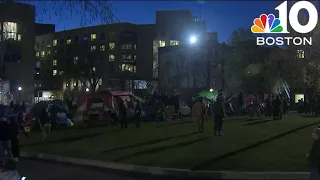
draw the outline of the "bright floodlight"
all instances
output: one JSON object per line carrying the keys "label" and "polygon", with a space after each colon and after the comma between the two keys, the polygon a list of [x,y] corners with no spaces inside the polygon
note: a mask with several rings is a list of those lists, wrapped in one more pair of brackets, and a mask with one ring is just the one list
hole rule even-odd
{"label": "bright floodlight", "polygon": [[18,87],[18,90],[21,91],[22,89],[22,87]]}
{"label": "bright floodlight", "polygon": [[87,91],[85,92],[89,92],[89,88],[84,89]]}
{"label": "bright floodlight", "polygon": [[198,39],[194,36],[191,36],[189,40],[190,42],[190,44],[194,44],[197,40]]}
{"label": "bright floodlight", "polygon": [[210,92],[213,92],[213,89],[210,89]]}

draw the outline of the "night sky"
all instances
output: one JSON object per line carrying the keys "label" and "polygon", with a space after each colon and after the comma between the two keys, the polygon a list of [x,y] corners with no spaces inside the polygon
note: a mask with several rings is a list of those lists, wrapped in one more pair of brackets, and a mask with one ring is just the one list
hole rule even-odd
{"label": "night sky", "polygon": [[[238,27],[250,28],[254,19],[263,13],[273,13],[276,6],[283,1],[206,1],[202,4],[195,1],[114,1],[113,6],[117,12],[117,18],[122,22],[129,22],[139,24],[151,24],[155,23],[155,11],[160,10],[191,10],[194,16],[199,16],[201,14],[202,19],[206,21],[208,31],[218,32],[218,37],[220,42],[227,41],[232,31]],[[56,31],[78,28],[80,25],[80,19],[76,16],[59,21],[54,18],[49,19],[49,16],[45,16],[36,19],[39,22],[56,24]],[[99,21],[95,21],[89,25],[102,24]],[[32,2],[32,4],[37,6],[37,2]]]}

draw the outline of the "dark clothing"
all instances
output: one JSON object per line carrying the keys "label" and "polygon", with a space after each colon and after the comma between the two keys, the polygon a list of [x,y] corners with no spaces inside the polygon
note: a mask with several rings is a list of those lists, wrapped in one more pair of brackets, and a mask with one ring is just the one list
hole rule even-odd
{"label": "dark clothing", "polygon": [[135,110],[135,115],[136,127],[139,128],[140,128],[141,116],[141,108],[140,103],[137,103]]}
{"label": "dark clothing", "polygon": [[277,99],[273,100],[272,104],[273,106],[273,119],[275,120],[280,118],[280,119],[282,118],[281,107],[282,103],[280,99],[279,98],[275,98]]}
{"label": "dark clothing", "polygon": [[46,111],[44,110],[43,109],[41,116],[40,115],[40,120],[42,127],[45,123],[46,124],[50,123],[48,115]]}
{"label": "dark clothing", "polygon": [[20,155],[19,141],[18,137],[19,131],[19,125],[15,116],[11,116],[10,119],[10,135],[11,145],[13,157],[19,157]]}
{"label": "dark clothing", "polygon": [[10,128],[10,126],[8,122],[3,120],[0,120],[0,141],[10,141],[11,137]]}
{"label": "dark clothing", "polygon": [[224,108],[223,103],[222,103],[218,101],[216,102],[215,103],[213,107],[214,107],[214,131],[215,133],[220,132],[221,132],[223,123],[223,119],[225,116],[225,112]]}
{"label": "dark clothing", "polygon": [[123,102],[121,103],[120,104],[119,109],[120,117],[121,129],[126,128],[127,128],[128,124],[127,117],[127,110]]}

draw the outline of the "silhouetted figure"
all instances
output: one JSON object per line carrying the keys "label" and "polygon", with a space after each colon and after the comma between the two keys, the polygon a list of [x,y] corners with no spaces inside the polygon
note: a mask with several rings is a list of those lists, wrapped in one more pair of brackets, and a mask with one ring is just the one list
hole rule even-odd
{"label": "silhouetted figure", "polygon": [[121,125],[121,129],[127,128],[128,127],[127,114],[127,109],[125,104],[123,100],[121,100],[119,106],[120,121]]}
{"label": "silhouetted figure", "polygon": [[26,113],[26,105],[24,101],[21,106],[21,112]]}
{"label": "silhouetted figure", "polygon": [[206,106],[204,102],[203,103],[203,98],[201,97],[199,98],[198,98],[197,102],[193,105],[192,110],[192,116],[197,119],[196,120],[198,124],[198,132],[201,133],[204,131],[204,118],[206,110]]}
{"label": "silhouetted figure", "polygon": [[273,111],[273,118],[274,120],[279,119],[281,119],[281,106],[282,106],[280,97],[278,94],[275,99],[272,101]]}
{"label": "silhouetted figure", "polygon": [[18,161],[18,159],[20,156],[20,152],[19,137],[18,139],[20,129],[19,128],[19,124],[17,120],[17,117],[13,115],[12,114],[9,118],[10,124],[9,123],[10,129],[10,136],[12,151],[13,156],[16,161]]}
{"label": "silhouetted figure", "polygon": [[135,117],[136,127],[139,128],[140,128],[141,118],[141,105],[139,100],[136,100],[135,113]]}
{"label": "silhouetted figure", "polygon": [[43,108],[42,111],[40,118],[40,124],[42,132],[44,143],[47,143],[48,141],[48,135],[50,131],[51,127],[51,123],[50,118],[46,109],[47,108]]}
{"label": "silhouetted figure", "polygon": [[214,110],[214,133],[217,137],[217,135],[222,136],[223,134],[222,135],[222,130],[223,120],[225,116],[225,112],[223,102],[224,101],[220,98],[222,97],[217,97],[216,101],[213,106]]}

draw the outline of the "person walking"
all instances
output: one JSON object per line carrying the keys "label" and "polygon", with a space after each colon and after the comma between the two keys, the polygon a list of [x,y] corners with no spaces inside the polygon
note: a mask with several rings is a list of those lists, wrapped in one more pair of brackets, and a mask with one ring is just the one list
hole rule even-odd
{"label": "person walking", "polygon": [[5,152],[7,152],[8,158],[11,159],[13,158],[11,146],[10,135],[11,135],[9,122],[7,118],[2,115],[1,114],[0,121],[0,155],[2,159],[2,165],[6,164]]}
{"label": "person walking", "polygon": [[13,157],[15,161],[19,161],[18,160],[20,156],[20,152],[19,137],[19,129],[20,131],[18,120],[17,122],[17,117],[13,114],[9,117],[10,123],[10,137],[12,152]]}
{"label": "person walking", "polygon": [[119,110],[120,120],[121,125],[121,129],[125,129],[124,128],[126,129],[128,127],[127,116],[127,109],[125,104],[123,100],[120,100]]}
{"label": "person walking", "polygon": [[135,116],[136,126],[138,128],[140,128],[141,116],[141,105],[139,100],[136,100],[135,112]]}
{"label": "person walking", "polygon": [[320,180],[320,126],[313,131],[312,136],[313,140],[313,144],[309,153],[307,156],[308,158],[308,164],[310,171],[310,175],[309,180]]}
{"label": "person walking", "polygon": [[224,101],[220,98],[222,97],[217,97],[216,101],[213,107],[214,107],[214,134],[217,136],[223,136],[222,132],[222,128],[223,122],[225,116],[225,112],[223,102]]}
{"label": "person walking", "polygon": [[198,124],[198,132],[201,133],[204,131],[204,118],[206,110],[206,106],[204,102],[203,103],[203,99],[201,96],[193,106],[192,109],[192,116],[197,119],[196,120]]}

